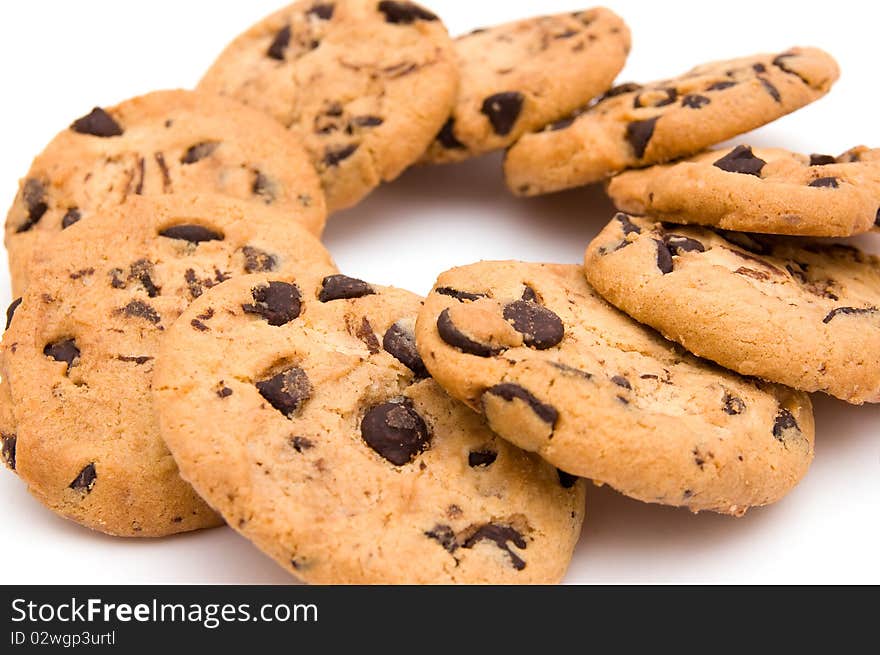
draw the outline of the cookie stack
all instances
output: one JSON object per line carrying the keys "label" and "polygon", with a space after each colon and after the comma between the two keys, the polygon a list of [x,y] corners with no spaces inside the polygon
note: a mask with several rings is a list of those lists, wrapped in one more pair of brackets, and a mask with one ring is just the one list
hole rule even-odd
{"label": "cookie stack", "polygon": [[[742,146],[722,151],[705,150],[824,96],[839,74],[832,57],[808,47],[700,66],[678,78],[646,85],[612,86],[630,51],[629,30],[607,8],[524,20],[451,39],[435,14],[409,1],[302,0],[264,19],[229,44],[194,91],[159,91],[86,114],[57,136],[34,161],[7,216],[6,238],[15,295],[2,345],[0,415],[3,459],[45,506],[81,524],[112,535],[158,537],[227,523],[302,580],[318,583],[546,583],[561,580],[580,533],[587,478],[640,500],[736,515],[779,499],[805,475],[813,456],[814,424],[808,391],[822,391],[855,403],[880,401],[880,324],[872,300],[880,287],[879,262],[847,245],[798,240],[799,236],[845,237],[872,228],[880,205],[880,156],[858,147],[837,158]],[[514,194],[533,195],[603,180],[621,211],[587,249],[585,266],[486,261],[442,273],[427,298],[344,275],[319,241],[327,214],[350,206],[409,167],[459,161],[506,147],[505,174]]]}

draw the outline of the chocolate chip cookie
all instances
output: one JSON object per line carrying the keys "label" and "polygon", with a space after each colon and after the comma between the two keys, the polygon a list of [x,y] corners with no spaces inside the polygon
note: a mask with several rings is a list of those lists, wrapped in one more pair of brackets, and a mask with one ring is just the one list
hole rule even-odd
{"label": "chocolate chip cookie", "polygon": [[233,41],[217,59],[198,86],[205,91],[234,97],[273,116],[304,142],[320,175],[331,211],[352,206],[383,181],[391,181],[422,155],[449,115],[457,93],[458,73],[452,42],[438,17],[417,4],[405,1],[356,0],[301,0],[265,18]]}
{"label": "chocolate chip cookie", "polygon": [[131,99],[108,109],[95,108],[58,135],[33,162],[8,213],[5,242],[8,250],[14,294],[20,295],[26,285],[28,265],[32,256],[40,257],[45,242],[69,226],[135,196],[203,192],[218,193],[280,209],[318,235],[323,229],[326,211],[320,183],[305,151],[296,139],[260,113],[229,99],[186,91],[159,91]]}
{"label": "chocolate chip cookie", "polygon": [[778,234],[831,237],[849,236],[871,230],[880,220],[880,150],[863,147],[854,148],[837,157],[819,154],[804,155],[777,148],[756,148],[740,145],[733,148],[709,151],[688,159],[670,164],[625,172],[611,179],[607,189],[619,210],[630,213],[645,214],[667,222],[716,226],[728,230]]}
{"label": "chocolate chip cookie", "polygon": [[235,279],[203,295],[168,332],[158,358],[154,390],[162,433],[185,477],[235,528],[292,573],[311,583],[545,583],[560,580],[580,531],[584,498],[583,483],[496,437],[476,414],[447,396],[428,376],[414,345],[413,324],[421,299],[406,291],[375,286],[340,275],[321,277],[263,275]]}
{"label": "chocolate chip cookie", "polygon": [[542,132],[526,135],[508,151],[505,163],[505,173],[509,187],[517,195],[532,196],[599,181],[625,169],[641,167],[695,154],[710,146],[761,126],[812,102],[826,94],[839,75],[837,64],[831,56],[816,48],[794,48],[780,54],[764,54],[702,65],[679,77],[643,85],[627,84],[615,87],[597,102],[572,116],[549,126]]}
{"label": "chocolate chip cookie", "polygon": [[855,404],[880,400],[880,260],[848,245],[716,231],[699,227],[666,225],[620,213],[589,246],[586,253],[586,274],[593,286],[610,302],[697,354],[745,375],[756,376],[807,391],[821,391]]}
{"label": "chocolate chip cookie", "polygon": [[431,163],[452,162],[509,146],[522,134],[534,131],[569,114],[609,89],[623,66],[630,48],[630,32],[623,20],[608,9],[597,8],[584,11],[531,18],[475,31],[455,39],[455,47],[461,79],[456,106],[424,158]]}
{"label": "chocolate chip cookie", "polygon": [[638,500],[739,515],[750,507],[775,502],[804,476],[813,457],[814,424],[809,396],[783,387],[742,377],[693,356],[607,304],[588,284],[580,266],[510,262],[484,262],[443,272],[419,314],[416,331],[418,348],[427,369],[448,392],[484,415],[493,431],[524,449],[536,452],[562,470],[604,483]]}
{"label": "chocolate chip cookie", "polygon": [[[74,225],[44,245],[44,263],[32,269],[33,277],[3,339],[2,360],[8,376],[16,422],[15,469],[36,497],[54,511],[91,528],[115,535],[157,536],[216,525],[221,520],[179,476],[174,462],[159,436],[150,393],[150,385],[159,342],[186,306],[206,290],[233,276],[260,271],[288,273],[306,269],[335,270],[325,249],[285,211],[222,197],[177,196],[133,199]],[[210,316],[206,314],[190,318],[192,329],[205,329]]]}

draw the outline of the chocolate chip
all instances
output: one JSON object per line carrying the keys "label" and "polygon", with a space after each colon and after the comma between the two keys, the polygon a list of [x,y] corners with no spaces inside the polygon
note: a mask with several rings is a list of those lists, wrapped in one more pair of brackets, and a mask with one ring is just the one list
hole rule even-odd
{"label": "chocolate chip", "polygon": [[481,113],[487,117],[492,126],[493,130],[497,135],[504,136],[510,133],[521,113],[525,97],[521,93],[514,91],[509,91],[491,95],[484,100],[481,107]]}
{"label": "chocolate chip", "polygon": [[413,3],[405,1],[384,0],[378,3],[378,10],[384,14],[386,22],[393,24],[411,24],[418,20],[433,21],[439,20],[436,15]]}
{"label": "chocolate chip", "polygon": [[880,227],[880,209],[879,207],[875,216],[875,220],[874,225],[878,227]]}
{"label": "chocolate chip", "polygon": [[296,452],[301,453],[314,447],[314,442],[307,438],[299,436],[295,436],[290,438],[289,442],[291,446]]}
{"label": "chocolate chip", "polygon": [[630,144],[637,159],[642,159],[645,153],[647,147],[653,135],[659,117],[654,117],[649,119],[631,122],[627,125],[625,136],[626,140]]}
{"label": "chocolate chip", "polygon": [[579,114],[575,114],[553,122],[546,126],[545,131],[559,131],[567,128],[571,126],[577,118]]}
{"label": "chocolate chip", "polygon": [[550,310],[533,302],[520,300],[507,304],[503,310],[503,317],[523,336],[523,340],[526,345],[539,350],[543,350],[558,345],[564,336],[564,327],[560,317]]}
{"label": "chocolate chip", "polygon": [[788,409],[781,408],[778,412],[774,422],[773,431],[773,436],[779,441],[784,442],[793,436],[800,436],[800,429],[792,413]]}
{"label": "chocolate chip", "polygon": [[586,380],[591,380],[593,376],[588,372],[578,368],[559,362],[549,362],[550,366],[565,374]]}
{"label": "chocolate chip", "polygon": [[78,133],[91,135],[99,137],[110,137],[123,135],[123,131],[120,125],[105,111],[99,107],[95,107],[89,114],[78,119],[72,123],[71,129]]}
{"label": "chocolate chip", "polygon": [[138,281],[147,293],[148,297],[152,298],[160,295],[161,289],[154,282],[152,278],[154,274],[153,265],[149,260],[141,259],[131,263],[129,273],[127,277],[128,281]]}
{"label": "chocolate chip", "polygon": [[330,20],[333,16],[335,7],[333,3],[317,3],[310,8],[306,13],[309,16],[314,16],[322,20]]}
{"label": "chocolate chip", "polygon": [[810,86],[809,80],[808,80],[795,70],[788,67],[785,60],[798,56],[794,54],[786,52],[781,54],[774,58],[772,64],[784,72],[798,77],[801,81]]}
{"label": "chocolate chip", "polygon": [[451,297],[463,302],[466,301],[473,301],[487,297],[485,294],[462,291],[448,287],[437,287],[434,291],[439,294]]}
{"label": "chocolate chip", "polygon": [[140,318],[145,320],[153,324],[159,324],[161,320],[160,316],[154,308],[145,302],[138,300],[134,300],[115,312],[117,314],[121,314],[127,317]]}
{"label": "chocolate chip", "polygon": [[283,61],[285,57],[285,53],[289,45],[291,34],[291,29],[290,25],[286,25],[277,32],[266,54],[270,58]]}
{"label": "chocolate chip", "polygon": [[447,552],[452,553],[456,551],[459,546],[455,533],[449,525],[436,524],[432,530],[424,532],[425,536],[438,542]]}
{"label": "chocolate chip", "polygon": [[[221,388],[217,390],[217,396],[222,399],[228,398],[229,396],[233,395],[233,390],[230,388],[225,386],[221,386]],[[221,385],[223,384],[221,380]]]}
{"label": "chocolate chip", "polygon": [[366,115],[353,117],[351,123],[359,127],[376,127],[383,124],[384,120],[378,116]]}
{"label": "chocolate chip", "polygon": [[78,208],[74,207],[68,209],[63,216],[61,221],[62,229],[66,229],[77,222],[82,218],[81,214]]}
{"label": "chocolate chip", "polygon": [[13,434],[4,434],[0,434],[0,454],[5,464],[10,470],[15,471],[16,467],[16,449],[17,437]]}
{"label": "chocolate chip", "polygon": [[573,487],[579,479],[579,477],[568,473],[557,468],[557,472],[560,484],[564,488],[568,489]]}
{"label": "chocolate chip", "polygon": [[276,256],[254,247],[250,246],[243,246],[242,251],[245,260],[244,269],[246,273],[253,273],[274,271],[277,267],[278,262]]}
{"label": "chocolate chip", "polygon": [[[376,354],[380,352],[380,345],[373,329],[369,321],[365,315],[360,324],[355,331],[355,336],[366,345],[370,354]],[[346,323],[348,323],[348,317],[346,317]]]}
{"label": "chocolate chip", "polygon": [[445,123],[435,138],[445,149],[466,149],[466,145],[458,140],[454,133],[454,118],[449,118]]}
{"label": "chocolate chip", "polygon": [[839,183],[836,177],[823,177],[822,178],[818,178],[810,182],[808,186],[812,187],[823,188],[839,188]]}
{"label": "chocolate chip", "polygon": [[479,542],[484,540],[493,542],[499,548],[507,553],[510,558],[512,566],[517,570],[523,570],[527,564],[512,551],[508,542],[512,542],[517,547],[524,550],[528,544],[520,533],[512,527],[492,524],[487,524],[477,529],[460,547],[470,549]]}
{"label": "chocolate chip", "polygon": [[187,241],[191,243],[198,243],[210,241],[219,241],[224,239],[224,235],[220,232],[215,231],[201,225],[195,224],[179,224],[160,230],[159,235],[168,238]]}
{"label": "chocolate chip", "polygon": [[658,268],[664,275],[673,272],[673,265],[672,254],[670,250],[662,240],[654,239],[657,246],[656,264]]}
{"label": "chocolate chip", "polygon": [[242,304],[242,309],[245,313],[257,315],[266,320],[269,325],[277,327],[284,325],[297,318],[301,311],[301,296],[298,287],[294,284],[277,281],[271,281],[266,285],[254,287],[251,291],[254,304]]}
{"label": "chocolate chip", "polygon": [[80,351],[76,344],[75,340],[71,338],[47,344],[43,350],[44,355],[50,357],[56,361],[67,363],[68,369],[78,364],[80,356]]}
{"label": "chocolate chip", "polygon": [[712,91],[723,90],[734,86],[738,83],[736,81],[722,81],[714,83],[708,87],[707,87],[706,91]]}
{"label": "chocolate chip", "polygon": [[711,100],[705,96],[697,94],[687,94],[682,98],[681,105],[684,107],[695,109],[700,109],[706,105],[710,104]]}
{"label": "chocolate chip", "polygon": [[388,328],[383,338],[383,349],[390,354],[413,372],[417,379],[422,379],[430,376],[416,347],[415,337],[411,328],[399,320]]}
{"label": "chocolate chip", "polygon": [[338,147],[329,147],[326,149],[323,161],[325,165],[332,167],[338,166],[343,161],[351,156],[359,148],[358,144],[349,144],[349,145]]}
{"label": "chocolate chip", "polygon": [[487,467],[493,463],[494,463],[497,458],[497,452],[490,450],[480,450],[476,451],[471,451],[468,456],[468,465],[473,468],[482,467]]}
{"label": "chocolate chip", "polygon": [[[745,250],[755,254],[763,255],[772,254],[772,246],[759,240],[756,235],[750,235],[740,232],[717,230],[716,232],[723,238]],[[755,260],[759,262],[764,260]],[[741,252],[736,254],[742,255]]]}
{"label": "chocolate chip", "polygon": [[679,235],[670,234],[665,237],[665,242],[670,251],[675,255],[680,255],[686,252],[705,252],[705,246],[698,240]]}
{"label": "chocolate chip", "polygon": [[[633,100],[633,107],[636,109],[644,107],[661,107],[669,105],[675,102],[678,97],[678,93],[676,89],[671,87],[662,89],[649,89],[644,93],[636,95]],[[644,96],[660,92],[662,96],[654,100],[648,100],[646,105]]]}
{"label": "chocolate chip", "polygon": [[487,345],[482,344],[471,339],[461,332],[454,324],[449,315],[449,309],[444,309],[439,316],[437,320],[437,326],[438,332],[442,340],[448,344],[459,349],[464,353],[482,357],[488,357],[496,355],[503,352],[504,348]]}
{"label": "chocolate chip", "polygon": [[762,63],[758,62],[760,63],[757,63],[753,64],[752,68],[755,73],[761,74],[766,72],[766,66]]}
{"label": "chocolate chip", "polygon": [[27,211],[26,220],[16,229],[16,233],[21,233],[26,232],[33,228],[39,221],[48,209],[48,205],[46,201],[46,193],[44,183],[37,179],[31,178],[25,181],[22,193],[22,198]]}
{"label": "chocolate chip", "polygon": [[631,391],[632,387],[631,384],[627,378],[623,376],[617,375],[610,378],[613,383],[618,386],[626,389]]}
{"label": "chocolate chip", "polygon": [[595,103],[598,104],[608,99],[628,93],[636,92],[643,88],[643,86],[639,84],[630,82],[628,83],[624,83],[611,88],[601,96],[599,98]]}
{"label": "chocolate chip", "polygon": [[758,77],[759,81],[761,82],[762,86],[767,92],[777,103],[781,102],[781,96],[777,88],[770,82],[766,78]]}
{"label": "chocolate chip", "polygon": [[14,314],[16,310],[22,302],[22,298],[20,297],[11,302],[7,309],[6,314],[7,319],[6,322],[5,330],[8,330],[10,326],[13,319]]}
{"label": "chocolate chip", "polygon": [[526,403],[538,418],[552,427],[555,426],[558,416],[558,412],[553,406],[541,402],[531,393],[519,385],[512,383],[501,383],[487,389],[485,393],[496,396],[507,402],[511,402],[518,399]]}
{"label": "chocolate chip", "polygon": [[857,308],[851,307],[840,307],[833,310],[826,315],[823,320],[824,325],[830,323],[833,319],[839,315],[862,315],[873,314],[878,311],[876,307]]}
{"label": "chocolate chip", "polygon": [[627,235],[631,233],[641,234],[641,228],[633,223],[630,216],[624,213],[620,212],[613,218],[620,223],[624,235]]}
{"label": "chocolate chip", "polygon": [[713,164],[716,167],[727,172],[753,175],[760,177],[760,174],[766,162],[754,155],[750,146],[741,145],[736,147],[731,151]]}
{"label": "chocolate chip", "polygon": [[830,155],[816,154],[815,153],[810,155],[810,166],[820,166],[836,164],[837,162],[836,158]]}
{"label": "chocolate chip", "polygon": [[257,170],[255,171],[254,180],[252,186],[252,193],[260,197],[267,204],[271,204],[275,199],[275,185],[269,177],[263,173]]}
{"label": "chocolate chip", "polygon": [[362,280],[338,274],[325,277],[322,282],[322,287],[317,298],[323,303],[343,299],[354,299],[369,295],[376,294],[371,286]]}
{"label": "chocolate chip", "polygon": [[70,489],[82,491],[89,493],[94,485],[97,477],[96,468],[94,463],[88,463],[79,473],[76,477],[69,485]]}
{"label": "chocolate chip", "polygon": [[142,365],[154,359],[150,356],[135,356],[117,355],[116,359],[119,361],[129,363],[133,363],[137,365]]}
{"label": "chocolate chip", "polygon": [[181,159],[182,164],[187,165],[195,163],[211,155],[221,143],[218,141],[205,141],[193,145],[189,147]]}
{"label": "chocolate chip", "polygon": [[361,423],[361,435],[365,442],[380,455],[395,465],[400,466],[411,462],[415,456],[427,448],[430,438],[426,424],[416,411],[410,399],[399,399],[372,407],[366,413]]}
{"label": "chocolate chip", "polygon": [[743,413],[746,408],[746,404],[742,399],[725,392],[723,399],[723,411],[730,415],[738,415]]}
{"label": "chocolate chip", "polygon": [[298,367],[292,366],[267,379],[258,381],[254,384],[263,398],[269,402],[271,406],[288,418],[293,418],[304,402],[310,398],[312,389],[306,372]]}

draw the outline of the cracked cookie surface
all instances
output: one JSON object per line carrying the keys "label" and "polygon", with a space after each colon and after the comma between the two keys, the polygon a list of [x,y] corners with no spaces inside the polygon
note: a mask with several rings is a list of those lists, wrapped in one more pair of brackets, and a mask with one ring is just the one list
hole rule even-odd
{"label": "cracked cookie surface", "polygon": [[[177,467],[160,437],[149,389],[159,343],[185,307],[207,289],[231,277],[259,271],[296,272],[304,269],[335,270],[325,249],[286,212],[221,197],[179,195],[160,198],[138,198],[72,226],[46,245],[43,265],[31,271],[35,274],[4,336],[2,356],[15,420],[15,469],[35,496],[55,512],[96,530],[116,535],[159,536],[220,524],[220,519],[178,475]],[[196,328],[209,319],[204,316],[192,320]]]}
{"label": "cracked cookie surface", "polygon": [[676,78],[643,85],[627,84],[617,86],[596,102],[569,118],[550,125],[541,132],[525,135],[508,151],[504,164],[507,183],[513,193],[526,196],[542,194],[599,181],[626,169],[642,167],[696,154],[708,147],[759,127],[814,101],[826,94],[839,75],[837,64],[827,53],[815,48],[794,48],[779,54],[764,54],[704,64]]}
{"label": "cracked cookie surface", "polygon": [[304,142],[320,175],[331,211],[354,205],[381,182],[392,180],[422,155],[449,115],[459,82],[451,38],[437,16],[414,3],[371,0],[301,0],[263,19],[234,40],[215,61],[198,86],[204,91],[231,96],[274,117]]}
{"label": "cracked cookie surface", "polygon": [[284,210],[315,234],[321,234],[327,212],[319,181],[307,154],[297,140],[265,116],[232,100],[180,90],[149,93],[106,109],[96,108],[56,136],[34,160],[7,215],[5,241],[8,251],[14,294],[19,296],[26,286],[28,266],[32,258],[41,258],[44,243],[74,223],[140,195],[153,196],[181,193],[216,193]]}
{"label": "cracked cookie surface", "polygon": [[[186,478],[235,528],[297,577],[312,583],[546,583],[559,581],[567,566],[583,520],[584,484],[492,434],[480,417],[444,393],[426,374],[413,342],[413,323],[422,299],[413,294],[337,275],[282,277],[264,274],[232,280],[200,297],[170,330],[159,356],[154,391],[162,432]],[[296,303],[278,303],[271,314],[252,309],[267,295],[296,297]],[[191,328],[188,319],[211,313],[207,332]]]}
{"label": "cracked cookie surface", "polygon": [[521,447],[536,452],[560,469],[609,485],[628,496],[645,501],[739,515],[752,506],[768,504],[782,497],[805,475],[813,456],[814,423],[808,395],[740,376],[694,356],[612,307],[590,288],[580,266],[513,262],[486,262],[452,269],[441,275],[420,312],[416,332],[419,351],[428,370],[449,393],[485,415],[492,430]]}
{"label": "cracked cookie surface", "polygon": [[821,391],[852,403],[880,402],[880,260],[849,245],[731,232],[719,232],[696,226],[663,225],[650,219],[618,214],[589,246],[585,257],[587,277],[596,289],[613,304],[692,351],[740,373],[778,382],[807,391]]}

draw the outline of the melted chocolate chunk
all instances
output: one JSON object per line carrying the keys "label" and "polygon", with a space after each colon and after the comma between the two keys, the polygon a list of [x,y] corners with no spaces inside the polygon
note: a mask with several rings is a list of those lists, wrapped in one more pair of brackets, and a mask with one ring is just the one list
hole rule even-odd
{"label": "melted chocolate chunk", "polygon": [[140,259],[131,264],[129,273],[127,277],[127,281],[138,281],[147,293],[148,297],[152,298],[160,295],[161,289],[154,282],[152,278],[154,274],[153,265],[149,260],[144,259]]}
{"label": "melted chocolate chunk", "polygon": [[333,3],[317,3],[310,8],[306,13],[307,15],[316,17],[322,20],[329,20],[333,17],[335,6]]}
{"label": "melted chocolate chunk", "polygon": [[618,386],[629,390],[633,389],[629,381],[625,376],[617,375],[610,378],[613,383]]}
{"label": "melted chocolate chunk", "polygon": [[834,309],[825,316],[823,320],[823,324],[828,324],[836,317],[840,315],[862,315],[873,314],[878,311],[876,307],[857,308],[851,307],[840,307]]}
{"label": "melted chocolate chunk", "polygon": [[0,456],[6,465],[10,470],[15,471],[16,467],[16,449],[17,437],[13,434],[4,434],[0,434]]}
{"label": "melted chocolate chunk", "polygon": [[808,80],[795,70],[788,67],[785,60],[798,56],[787,52],[781,54],[774,58],[772,64],[784,72],[797,77],[805,84],[810,85]]}
{"label": "melted chocolate chunk", "polygon": [[299,436],[295,436],[290,438],[289,442],[291,446],[296,452],[301,453],[314,447],[314,442],[307,438]]}
{"label": "melted chocolate chunk", "polygon": [[450,117],[444,124],[436,137],[436,141],[440,143],[445,149],[466,149],[466,145],[458,140],[454,133],[454,118]]}
{"label": "melted chocolate chunk", "polygon": [[800,429],[792,413],[788,409],[781,408],[778,412],[774,422],[773,431],[773,436],[779,441],[784,442],[794,436],[800,437]]}
{"label": "melted chocolate chunk", "polygon": [[519,333],[523,335],[523,340],[526,345],[539,350],[543,350],[558,345],[564,336],[564,327],[560,317],[547,308],[530,301],[519,300],[508,304],[504,307],[503,316]]}
{"label": "melted chocolate chunk", "polygon": [[437,524],[432,530],[424,532],[425,536],[438,542],[447,552],[452,553],[456,551],[459,546],[455,532],[447,525]]}
{"label": "melted chocolate chunk", "polygon": [[449,315],[449,309],[444,309],[439,316],[437,320],[437,327],[439,335],[444,342],[460,350],[464,353],[482,357],[488,357],[496,355],[505,350],[503,347],[495,347],[488,345],[482,344],[469,338],[456,327]]}
{"label": "melted chocolate chunk", "polygon": [[777,103],[781,102],[781,96],[777,88],[770,82],[766,78],[762,77],[758,77],[759,81],[761,82],[762,86],[767,92]]}
{"label": "melted chocolate chunk", "polygon": [[7,309],[6,314],[6,321],[5,330],[8,330],[10,326],[14,316],[16,310],[22,302],[22,298],[20,297],[11,302]]}
{"label": "melted chocolate chunk", "polygon": [[509,91],[491,95],[484,100],[481,107],[481,111],[489,120],[495,133],[501,136],[509,135],[521,113],[525,98],[521,93],[514,91]]}
{"label": "melted chocolate chunk", "polygon": [[380,345],[373,329],[369,321],[365,315],[362,319],[360,326],[358,326],[354,335],[366,345],[370,354],[376,354],[380,352]]}
{"label": "melted chocolate chunk", "polygon": [[670,251],[675,255],[680,255],[686,252],[705,252],[705,246],[698,240],[675,234],[670,234],[665,237],[665,242]]}
{"label": "melted chocolate chunk", "polygon": [[818,178],[810,182],[808,186],[812,187],[821,188],[839,188],[839,183],[837,178],[833,177],[821,177],[823,178]]}
{"label": "melted chocolate chunk", "polygon": [[22,198],[27,211],[27,215],[25,221],[16,229],[16,233],[21,233],[26,232],[34,227],[48,210],[48,205],[46,201],[46,193],[44,183],[37,179],[31,178],[25,181],[22,193]]}
{"label": "melted chocolate chunk", "polygon": [[579,479],[579,477],[568,473],[562,470],[557,468],[557,472],[560,484],[564,488],[568,489],[573,487]]}
{"label": "melted chocolate chunk", "polygon": [[625,137],[627,141],[631,146],[634,154],[637,159],[642,159],[645,153],[647,147],[653,135],[659,117],[654,117],[649,119],[631,122],[627,125],[626,130]]}
{"label": "melted chocolate chunk", "polygon": [[205,141],[193,145],[189,147],[181,159],[182,164],[187,165],[195,163],[211,155],[221,143],[218,141]]}
{"label": "melted chocolate chunk", "polygon": [[372,407],[366,413],[361,423],[361,435],[365,442],[377,453],[396,466],[401,466],[410,462],[429,445],[430,435],[426,424],[416,411],[410,399],[399,399]]}
{"label": "melted chocolate chunk", "polygon": [[682,97],[681,106],[695,109],[699,109],[711,103],[711,100],[705,96],[697,94],[688,94]]}
{"label": "melted chocolate chunk", "polygon": [[179,224],[160,230],[159,235],[168,238],[187,241],[191,243],[198,243],[210,241],[219,241],[225,239],[223,234],[201,225],[195,224]]}
{"label": "melted chocolate chunk", "polygon": [[836,158],[832,156],[814,153],[810,155],[810,166],[822,166],[827,165],[836,164],[837,162]]}
{"label": "melted chocolate chunk", "polygon": [[726,80],[728,81],[722,81],[711,84],[706,90],[709,91],[714,91],[727,89],[735,86],[738,82]]}
{"label": "melted chocolate chunk", "polygon": [[[760,241],[756,235],[749,235],[745,233],[720,230],[715,230],[721,237],[745,250],[754,254],[763,255],[772,254],[773,249],[771,245]],[[767,264],[762,260],[755,260],[761,262]],[[742,255],[742,252],[737,254]]]}
{"label": "melted chocolate chunk", "polygon": [[80,351],[76,344],[75,340],[71,338],[47,344],[43,350],[43,354],[59,362],[66,362],[68,369],[78,364],[80,356]]}
{"label": "melted chocolate chunk", "polygon": [[318,299],[323,303],[344,299],[354,299],[369,295],[376,294],[371,286],[362,280],[339,274],[324,277]]}
{"label": "melted chocolate chunk", "polygon": [[143,319],[153,324],[160,324],[161,318],[157,311],[151,305],[139,300],[134,300],[115,312],[117,314],[121,314],[127,317]]}
{"label": "melted chocolate chunk", "polygon": [[267,285],[254,287],[251,291],[254,304],[242,304],[242,309],[245,313],[257,315],[266,320],[269,325],[277,327],[284,325],[297,318],[301,311],[301,296],[298,287],[294,284],[277,281],[270,281]]}
{"label": "melted chocolate chunk", "polygon": [[84,467],[69,485],[70,489],[81,491],[89,493],[94,485],[97,477],[96,468],[94,463],[90,463]]}
{"label": "melted chocolate chunk", "polygon": [[725,392],[723,399],[723,411],[730,415],[738,415],[743,413],[746,408],[745,402],[740,398]]}
{"label": "melted chocolate chunk", "polygon": [[497,452],[487,449],[483,450],[471,451],[468,456],[468,465],[473,468],[482,467],[487,467],[493,463],[494,463],[497,458]]}
{"label": "melted chocolate chunk", "polygon": [[614,219],[620,223],[624,235],[627,235],[631,233],[641,234],[641,228],[633,223],[630,216],[621,212],[615,215]]}
{"label": "melted chocolate chunk", "polygon": [[533,288],[525,283],[523,292],[520,300],[527,301],[537,303],[539,302],[537,294]]}
{"label": "melted chocolate chunk", "polygon": [[259,171],[255,171],[251,192],[255,195],[260,197],[267,205],[272,203],[275,199],[275,186],[271,179],[263,173]]}
{"label": "melted chocolate chunk", "polygon": [[72,225],[78,222],[82,218],[81,213],[78,208],[72,207],[67,210],[63,216],[61,224],[62,225],[62,229],[66,229]]}
{"label": "melted chocolate chunk", "polygon": [[383,349],[390,354],[413,372],[418,380],[430,377],[430,376],[416,347],[414,332],[402,322],[398,321],[389,327],[383,338]]}
{"label": "melted chocolate chunk", "polygon": [[599,98],[596,102],[596,105],[608,99],[628,93],[636,92],[644,87],[640,84],[629,82],[614,86],[601,96]]}
{"label": "melted chocolate chunk", "polygon": [[356,152],[358,148],[358,144],[350,144],[345,146],[333,147],[328,147],[325,151],[323,159],[324,164],[330,167],[338,166],[341,162],[348,158]]}
{"label": "melted chocolate chunk", "polygon": [[451,297],[463,302],[466,301],[474,301],[488,296],[485,294],[468,292],[462,291],[448,287],[437,287],[434,291],[439,294]]}
{"label": "melted chocolate chunk", "polygon": [[525,389],[517,384],[511,383],[501,383],[489,388],[485,393],[496,396],[507,402],[511,402],[516,399],[525,402],[539,419],[551,426],[555,426],[558,416],[557,410],[551,405],[540,402],[535,396]]}
{"label": "melted chocolate chunk", "polygon": [[310,398],[312,389],[306,372],[298,367],[292,366],[267,379],[257,381],[255,384],[261,396],[270,403],[270,405],[282,414],[289,418],[293,418],[304,402]]}
{"label": "melted chocolate chunk", "polygon": [[403,1],[384,0],[378,3],[378,10],[384,14],[386,22],[393,24],[411,24],[418,20],[433,21],[439,20],[437,16],[429,11],[411,2]]}
{"label": "melted chocolate chunk", "polygon": [[120,125],[105,111],[99,107],[95,107],[90,113],[74,121],[70,127],[74,132],[101,137],[111,137],[123,135],[123,131]]}
{"label": "melted chocolate chunk", "polygon": [[654,239],[657,246],[656,264],[658,268],[664,275],[673,272],[673,266],[672,253],[665,243],[658,239]]}
{"label": "melted chocolate chunk", "polygon": [[381,125],[385,122],[381,117],[370,115],[352,117],[351,123],[355,126],[360,127],[376,127]]}
{"label": "melted chocolate chunk", "polygon": [[266,53],[269,58],[282,61],[284,60],[286,51],[289,45],[291,36],[291,29],[290,25],[286,25],[279,30],[276,34]]}
{"label": "melted chocolate chunk", "polygon": [[[661,107],[669,105],[675,102],[678,97],[678,91],[674,88],[669,88],[648,90],[646,93],[636,95],[633,100],[633,108],[637,109],[645,107]],[[646,100],[644,96],[650,94],[652,91],[662,93],[662,96],[652,101]]]}
{"label": "melted chocolate chunk", "polygon": [[523,549],[527,548],[527,543],[521,534],[512,527],[493,524],[487,524],[480,527],[467,539],[461,544],[462,548],[469,549],[481,541],[491,541],[499,548],[507,553],[515,570],[523,570],[526,566],[526,562],[513,552],[508,542],[512,543],[518,548]]}
{"label": "melted chocolate chunk", "polygon": [[243,246],[242,251],[245,260],[244,269],[246,273],[271,272],[277,268],[278,262],[276,256],[254,247],[250,246]]}
{"label": "melted chocolate chunk", "polygon": [[760,177],[760,174],[766,162],[754,155],[750,146],[739,145],[712,165],[727,172],[753,175]]}

